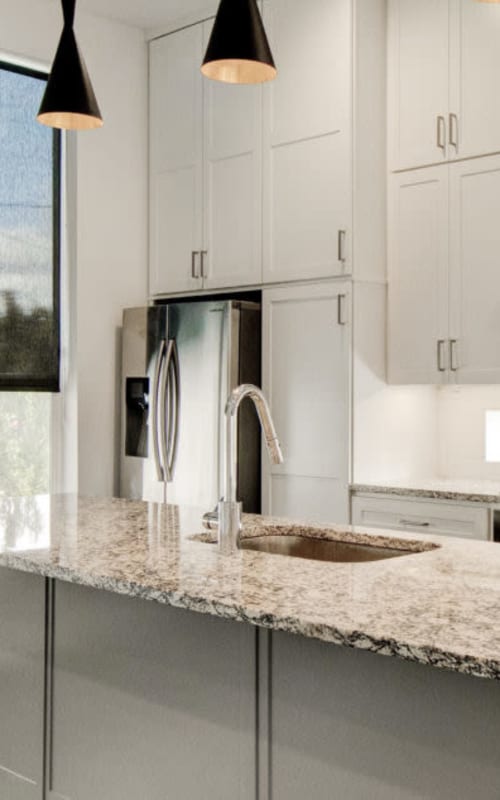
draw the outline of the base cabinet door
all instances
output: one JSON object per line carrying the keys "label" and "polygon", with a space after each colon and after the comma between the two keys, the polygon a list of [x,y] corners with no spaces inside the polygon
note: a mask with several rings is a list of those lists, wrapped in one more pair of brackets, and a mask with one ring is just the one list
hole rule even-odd
{"label": "base cabinet door", "polygon": [[[258,800],[455,800],[459,799],[497,800],[500,775],[497,734],[500,724],[500,708],[497,682],[477,679],[391,658],[280,633],[273,633],[271,651],[271,691],[270,725],[265,744],[270,755],[268,776]],[[370,592],[365,578],[352,578],[351,590],[355,604],[365,603],[369,614]]]}
{"label": "base cabinet door", "polygon": [[283,448],[284,464],[270,467],[266,452],[263,455],[263,513],[284,516],[340,523],[349,521],[348,482],[349,442],[349,416],[350,286],[342,282],[265,290],[263,297],[263,387],[269,400],[278,435]]}
{"label": "base cabinet door", "polygon": [[0,567],[0,799],[5,800],[43,800],[44,745],[44,681],[45,647],[45,580],[39,576],[24,574]]}
{"label": "base cabinet door", "polygon": [[51,800],[207,800],[255,800],[255,731],[256,727],[255,664],[255,632],[252,627],[74,585],[58,583],[55,588],[55,622],[53,648],[50,789]]}

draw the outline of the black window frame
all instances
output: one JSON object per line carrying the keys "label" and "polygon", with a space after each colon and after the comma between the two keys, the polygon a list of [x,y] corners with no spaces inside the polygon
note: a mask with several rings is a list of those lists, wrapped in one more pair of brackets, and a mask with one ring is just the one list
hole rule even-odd
{"label": "black window frame", "polygon": [[[62,131],[53,127],[52,132],[53,179],[52,184],[52,286],[53,292],[52,303],[54,319],[53,330],[54,337],[53,346],[56,362],[55,373],[46,379],[39,375],[24,375],[4,373],[0,372],[0,391],[21,391],[57,393],[61,391],[60,375],[61,371],[61,249],[62,221],[61,216],[62,202],[61,198],[62,186]],[[0,70],[8,71],[47,82],[48,74],[44,72],[0,59]],[[34,120],[38,109],[33,109]]]}

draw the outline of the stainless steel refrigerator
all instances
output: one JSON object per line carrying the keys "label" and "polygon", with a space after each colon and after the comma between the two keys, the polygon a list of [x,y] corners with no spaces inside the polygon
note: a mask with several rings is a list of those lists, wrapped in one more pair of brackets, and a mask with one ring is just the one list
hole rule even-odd
{"label": "stainless steel refrigerator", "polygon": [[[231,390],[241,383],[261,383],[261,316],[259,303],[235,300],[200,300],[124,310],[123,319],[121,396],[122,400],[122,427],[120,465],[120,495],[127,498],[199,506],[207,510],[213,509],[220,498],[223,466],[224,407]],[[260,513],[260,429],[251,403],[240,408],[238,437],[239,461],[238,494],[245,511]]]}

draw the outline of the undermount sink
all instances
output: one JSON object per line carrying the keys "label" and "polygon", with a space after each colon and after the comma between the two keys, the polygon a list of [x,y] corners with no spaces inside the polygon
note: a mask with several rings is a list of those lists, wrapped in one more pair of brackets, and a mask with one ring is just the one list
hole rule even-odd
{"label": "undermount sink", "polygon": [[418,551],[376,546],[315,538],[297,535],[266,535],[257,537],[242,539],[240,545],[241,549],[322,561],[335,562],[367,562],[393,558],[413,554]]}

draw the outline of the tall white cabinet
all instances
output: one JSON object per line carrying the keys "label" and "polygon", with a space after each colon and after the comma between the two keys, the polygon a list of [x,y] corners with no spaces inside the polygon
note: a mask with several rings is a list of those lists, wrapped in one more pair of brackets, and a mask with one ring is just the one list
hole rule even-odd
{"label": "tall white cabinet", "polygon": [[264,18],[276,62],[279,66],[277,79],[264,88],[264,263],[264,282],[275,282],[349,274],[351,270],[350,243],[352,228],[351,200],[352,196],[351,140],[352,91],[352,6],[345,0],[264,0]]}
{"label": "tall white cabinet", "polygon": [[500,382],[500,357],[497,345],[500,338],[500,275],[497,267],[500,242],[499,214],[500,208],[500,112],[496,96],[500,63],[500,9],[498,5],[462,0],[429,0],[416,4],[406,0],[389,1],[389,162],[393,172],[389,184],[389,288],[388,373],[390,382],[403,384],[492,383]]}
{"label": "tall white cabinet", "polygon": [[349,284],[336,282],[264,290],[263,298],[264,327],[263,334],[263,384],[283,448],[284,464],[270,467],[265,453],[263,464],[263,510],[278,515],[317,519],[323,521],[348,522],[350,359],[351,329],[351,293]]}
{"label": "tall white cabinet", "polygon": [[262,273],[262,231],[261,208],[262,178],[261,153],[261,86],[223,86],[202,78],[200,67],[212,25],[210,21],[188,27],[150,43],[150,294],[157,295],[261,283]]}

